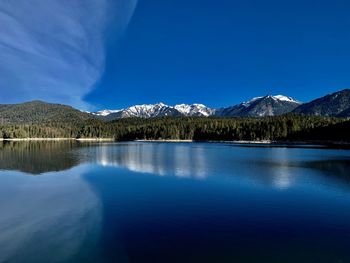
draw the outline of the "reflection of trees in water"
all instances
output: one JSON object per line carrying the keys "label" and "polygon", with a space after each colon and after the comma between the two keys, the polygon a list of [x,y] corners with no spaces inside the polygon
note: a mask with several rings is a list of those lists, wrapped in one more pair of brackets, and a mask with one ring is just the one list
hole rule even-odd
{"label": "reflection of trees in water", "polygon": [[53,171],[67,170],[83,162],[96,162],[104,166],[122,167],[134,172],[149,173],[160,175],[174,175],[178,177],[204,178],[211,174],[216,174],[219,169],[224,173],[237,177],[249,178],[258,183],[262,183],[282,189],[288,188],[297,182],[301,177],[297,169],[310,169],[317,170],[318,174],[328,178],[341,180],[345,182],[350,182],[349,170],[350,166],[350,157],[343,156],[333,159],[311,159],[305,150],[292,151],[288,148],[272,148],[249,150],[250,148],[234,147],[235,151],[227,153],[222,147],[213,153],[207,150],[206,145],[196,144],[137,143],[102,143],[67,141],[39,141],[35,142],[6,142],[0,143],[0,170],[17,170],[33,174],[38,174]]}
{"label": "reflection of trees in water", "polygon": [[[191,177],[202,178],[206,176],[206,158],[202,147],[190,147],[187,145],[173,145],[170,148],[168,144],[147,144],[143,143],[119,144],[112,144],[107,143],[99,144],[71,141],[38,141],[34,142],[4,142],[0,144],[0,169],[5,170],[17,170],[33,174],[37,174],[54,171],[67,170],[85,161],[96,161],[101,164],[122,167],[126,168],[132,171],[139,172],[151,173],[160,175],[173,174],[179,177]],[[83,151],[78,150],[84,147]]]}
{"label": "reflection of trees in water", "polygon": [[33,174],[38,174],[53,171],[59,171],[69,169],[79,164],[79,158],[74,154],[72,150],[80,146],[80,143],[73,141],[35,141],[30,142],[6,142],[0,143],[0,169],[5,170],[17,170]]}
{"label": "reflection of trees in water", "polygon": [[319,171],[323,174],[330,177],[339,179],[343,182],[345,182],[350,183],[350,158],[344,158],[342,159],[335,159],[319,161],[315,161],[301,162],[297,164],[297,165],[301,167],[315,169]]}
{"label": "reflection of trees in water", "polygon": [[1,192],[0,207],[0,227],[1,231],[0,240],[1,251],[0,256],[0,262],[74,262],[83,261],[82,258],[74,258],[84,256],[95,256],[93,248],[95,247],[100,234],[102,207],[99,199],[81,175],[85,173],[84,167],[71,168],[78,165],[82,161],[79,154],[76,150],[91,144],[72,141],[34,141],[30,142],[6,142],[0,143],[0,169],[7,170],[16,170],[28,173],[37,174],[54,171],[56,176],[13,176],[12,172],[8,171],[1,173],[0,194]]}

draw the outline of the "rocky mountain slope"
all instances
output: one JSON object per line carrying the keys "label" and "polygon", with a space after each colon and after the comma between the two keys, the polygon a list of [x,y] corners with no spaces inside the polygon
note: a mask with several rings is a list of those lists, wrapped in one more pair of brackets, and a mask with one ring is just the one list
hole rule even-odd
{"label": "rocky mountain slope", "polygon": [[346,117],[350,117],[350,89],[346,89],[341,91],[333,93],[304,104],[295,109],[294,112],[296,113],[308,115],[327,116]]}

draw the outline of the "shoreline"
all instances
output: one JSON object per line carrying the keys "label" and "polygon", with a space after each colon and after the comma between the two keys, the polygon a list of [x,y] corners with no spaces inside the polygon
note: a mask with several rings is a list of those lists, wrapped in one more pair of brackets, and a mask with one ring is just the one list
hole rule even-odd
{"label": "shoreline", "polygon": [[9,139],[0,138],[0,141],[4,141],[2,142],[9,141],[49,141],[81,141],[81,142],[85,141],[89,142],[90,141],[94,142],[95,141],[99,142],[106,141],[110,142],[111,141],[115,141],[115,139],[113,138],[7,138]]}
{"label": "shoreline", "polygon": [[140,142],[151,143],[155,142],[162,143],[205,143],[230,144],[234,146],[249,147],[274,147],[305,148],[310,148],[331,149],[337,149],[350,150],[350,142],[328,141],[272,141],[268,140],[254,141],[212,141],[210,140],[206,141],[184,140],[135,140],[135,142]]}
{"label": "shoreline", "polygon": [[342,145],[346,145],[350,146],[350,143],[346,142],[330,141],[281,141],[263,140],[255,141],[243,140],[239,141],[235,140],[231,141],[226,141],[204,140],[203,141],[197,140],[189,140],[171,139],[151,140],[147,140],[143,139],[145,140],[133,140],[136,142],[186,142],[190,143],[191,142],[195,143],[195,142],[199,143],[203,142],[204,143],[223,143],[238,144],[242,144],[242,145],[246,144],[259,145],[257,144],[266,145],[326,145],[333,144]]}
{"label": "shoreline", "polygon": [[191,143],[196,142],[198,141],[192,140],[188,140],[172,139],[158,139],[160,140],[153,139],[151,140],[144,139],[140,140],[134,140],[134,142],[166,142],[173,143],[171,142],[175,143],[178,142]]}
{"label": "shoreline", "polygon": [[[253,141],[249,141],[245,140],[241,141],[214,141],[210,140],[206,141],[186,140],[174,139],[164,139],[154,140],[156,139],[148,140],[145,139],[141,140],[133,140],[129,142],[146,142],[153,143],[151,142],[174,143],[221,143],[241,145],[252,146],[277,146],[275,147],[284,146],[301,146],[313,146],[326,147],[343,148],[350,149],[350,142],[328,141],[273,141],[269,140]],[[118,141],[113,138],[5,138],[0,138],[0,142],[20,142],[43,141],[67,141],[90,142],[126,142],[124,141]]]}

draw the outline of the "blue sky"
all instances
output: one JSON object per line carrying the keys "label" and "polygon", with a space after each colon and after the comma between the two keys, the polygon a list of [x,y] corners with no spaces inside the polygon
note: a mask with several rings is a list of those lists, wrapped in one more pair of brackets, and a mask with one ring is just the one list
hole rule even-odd
{"label": "blue sky", "polygon": [[350,2],[337,0],[325,1],[296,0],[292,1],[252,0],[138,0],[58,0],[36,1],[37,5],[28,5],[26,0],[0,2],[0,23],[7,26],[0,28],[0,103],[23,101],[33,99],[41,99],[53,102],[68,103],[78,107],[101,109],[106,108],[122,108],[133,104],[163,102],[170,104],[199,102],[214,107],[232,105],[256,96],[271,94],[285,94],[305,102],[325,94],[350,87]]}

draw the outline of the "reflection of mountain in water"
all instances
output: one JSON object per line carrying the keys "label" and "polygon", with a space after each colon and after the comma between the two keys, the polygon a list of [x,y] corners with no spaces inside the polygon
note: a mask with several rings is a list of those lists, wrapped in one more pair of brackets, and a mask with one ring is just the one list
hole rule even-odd
{"label": "reflection of mountain in water", "polygon": [[291,187],[295,184],[298,179],[298,174],[289,164],[293,156],[289,148],[267,148],[264,150],[262,150],[263,155],[256,156],[242,162],[249,167],[247,176],[251,177],[255,182],[259,182],[265,184],[270,185],[278,189],[287,189]]}
{"label": "reflection of mountain in water", "polygon": [[17,170],[33,174],[37,174],[54,171],[59,171],[69,169],[79,164],[79,158],[72,153],[73,149],[77,148],[80,144],[74,141],[49,141],[41,142],[6,142],[0,143],[0,170]]}
{"label": "reflection of mountain in water", "polygon": [[182,177],[205,178],[207,174],[207,163],[205,150],[202,146],[196,145],[173,144],[169,148],[169,144],[159,143],[133,143],[129,144],[122,144],[113,146],[107,145],[102,145],[99,147],[89,149],[94,151],[93,155],[94,155],[98,163],[104,166],[110,166],[126,168],[132,171],[136,172],[157,174],[162,176],[167,175],[174,175],[178,177]]}
{"label": "reflection of mountain in water", "polygon": [[[48,141],[44,142],[14,142],[0,143],[0,170],[17,170],[33,174],[37,174],[54,171],[67,170],[83,162],[96,162],[101,165],[124,168],[134,172],[155,174],[160,176],[171,175],[179,177],[196,178],[205,178],[211,175],[227,175],[238,180],[243,179],[265,184],[281,189],[287,189],[304,179],[301,175],[300,169],[306,169],[319,170],[320,174],[345,181],[350,181],[348,174],[350,166],[350,160],[344,157],[331,159],[325,159],[321,153],[326,150],[313,150],[281,148],[256,148],[219,146],[214,144],[158,143],[143,143],[139,142],[129,143],[81,143],[73,141]],[[314,158],[309,152],[314,151]]]}

